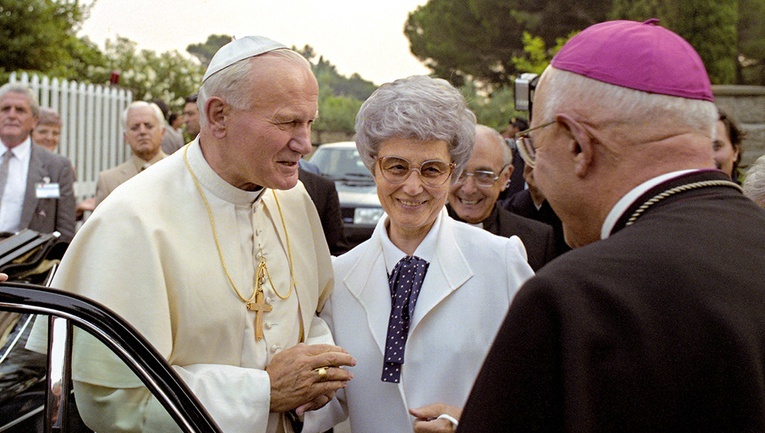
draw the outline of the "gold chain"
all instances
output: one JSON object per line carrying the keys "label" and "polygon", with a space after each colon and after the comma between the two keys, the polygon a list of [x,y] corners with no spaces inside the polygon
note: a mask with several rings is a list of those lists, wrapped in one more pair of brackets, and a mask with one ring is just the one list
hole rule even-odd
{"label": "gold chain", "polygon": [[[211,207],[201,186],[190,165],[187,155],[189,144],[184,149],[184,162],[201,197],[205,205],[210,222],[213,236],[221,264],[225,274],[229,282],[239,299],[246,303],[252,302],[255,298],[258,292],[258,288],[253,289],[253,292],[249,299],[244,298],[239,291],[232,279],[226,265],[218,237],[214,218]],[[287,246],[290,274],[290,282],[289,291],[286,296],[282,296],[276,289],[271,279],[270,274],[262,258],[258,268],[257,278],[259,277],[261,266],[264,268],[265,272],[272,289],[279,298],[285,300],[290,297],[296,284],[290,243],[285,221],[279,201],[274,190],[271,191],[274,197],[283,227]],[[261,258],[263,256],[261,249]]]}

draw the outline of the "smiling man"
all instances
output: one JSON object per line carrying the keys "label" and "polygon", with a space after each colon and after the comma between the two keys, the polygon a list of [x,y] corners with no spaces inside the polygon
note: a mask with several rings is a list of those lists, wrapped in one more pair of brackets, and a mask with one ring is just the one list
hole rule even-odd
{"label": "smiling man", "polygon": [[451,217],[482,228],[494,234],[506,237],[517,235],[523,242],[526,249],[530,266],[536,271],[555,257],[555,246],[552,226],[511,213],[497,205],[497,200],[501,192],[506,189],[513,170],[512,150],[505,144],[503,137],[495,130],[485,125],[477,125],[475,143],[471,156],[465,169],[456,182],[450,186],[447,209]]}
{"label": "smiling man", "polygon": [[161,145],[165,130],[164,118],[160,109],[155,104],[142,101],[137,101],[130,104],[124,111],[121,118],[125,141],[131,147],[132,157],[127,161],[114,168],[100,172],[96,190],[96,205],[100,204],[115,188],[166,156],[161,149]]}
{"label": "smiling man", "polygon": [[[193,391],[224,432],[291,432],[293,416],[326,404],[353,376],[339,366],[354,365],[356,360],[334,344],[326,323],[317,316],[334,285],[329,252],[315,207],[298,178],[298,160],[311,150],[310,129],[318,110],[318,85],[306,59],[273,40],[261,37],[244,37],[225,45],[213,57],[199,92],[201,132],[194,141],[121,185],[92,213],[64,258],[53,285],[88,296],[112,308],[138,329],[162,354]],[[110,355],[94,348],[86,336],[75,340],[75,354],[73,375],[78,406],[90,429],[109,432],[117,422],[127,431],[171,431],[173,422],[138,380]]]}

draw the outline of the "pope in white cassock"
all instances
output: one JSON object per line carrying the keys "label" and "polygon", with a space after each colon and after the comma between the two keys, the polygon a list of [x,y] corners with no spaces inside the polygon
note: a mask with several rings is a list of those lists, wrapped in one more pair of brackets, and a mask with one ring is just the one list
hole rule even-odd
{"label": "pope in white cassock", "polygon": [[[262,37],[245,37],[229,43],[214,56],[203,80],[198,99],[202,129],[199,138],[117,188],[98,208],[79,231],[62,262],[52,286],[84,295],[107,305],[134,325],[160,352],[194,392],[223,431],[276,432],[293,430],[283,415],[290,410],[300,414],[324,406],[353,375],[338,367],[354,365],[356,360],[335,344],[324,321],[317,317],[334,284],[328,249],[314,205],[298,179],[298,160],[311,150],[310,127],[317,114],[318,86],[306,59],[280,44]],[[87,425],[97,431],[167,431],[174,422],[126,367],[87,335],[76,336],[73,376],[78,407]]]}

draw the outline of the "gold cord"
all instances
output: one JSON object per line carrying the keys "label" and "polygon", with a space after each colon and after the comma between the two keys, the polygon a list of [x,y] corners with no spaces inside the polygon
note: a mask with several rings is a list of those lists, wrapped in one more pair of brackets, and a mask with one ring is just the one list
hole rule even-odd
{"label": "gold cord", "polygon": [[631,225],[649,208],[660,201],[668,197],[677,193],[699,188],[718,186],[724,186],[734,188],[743,193],[743,189],[737,184],[731,181],[719,180],[709,180],[705,181],[700,181],[678,186],[665,191],[658,194],[642,204],[630,217],[624,227]]}
{"label": "gold cord", "polygon": [[[246,303],[252,302],[255,298],[257,294],[259,285],[253,289],[253,292],[249,299],[244,298],[239,291],[232,279],[226,265],[218,237],[214,218],[211,207],[201,186],[190,165],[187,155],[189,145],[184,147],[184,162],[203,201],[207,211],[211,226],[213,236],[221,264],[225,274],[229,282],[239,299]],[[277,206],[284,231],[288,254],[290,274],[290,282],[289,291],[286,296],[282,296],[276,289],[271,279],[270,275],[263,259],[259,262],[256,278],[260,277],[261,268],[264,270],[272,289],[279,298],[285,300],[291,296],[293,288],[296,284],[290,243],[286,225],[279,201],[274,190],[271,191]],[[263,256],[261,249],[261,257]]]}

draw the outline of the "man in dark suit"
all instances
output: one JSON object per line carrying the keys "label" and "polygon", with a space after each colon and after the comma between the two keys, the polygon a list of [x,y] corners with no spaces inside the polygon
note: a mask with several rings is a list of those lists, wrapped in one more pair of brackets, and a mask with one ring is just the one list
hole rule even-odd
{"label": "man in dark suit", "polygon": [[514,139],[516,133],[528,129],[528,123],[526,119],[514,116],[509,120],[506,130],[502,133],[502,137],[511,148],[513,158],[512,163],[513,169],[508,187],[500,193],[498,200],[500,207],[504,204],[516,194],[524,190],[524,181],[523,176],[525,164],[522,158],[519,154]]}
{"label": "man in dark suit", "polygon": [[526,163],[534,166],[534,179],[562,220],[567,242],[575,248],[546,266],[517,293],[462,414],[458,432],[612,432],[765,432],[765,313],[765,212],[745,197],[727,175],[715,169],[711,144],[717,119],[710,82],[700,57],[686,40],[651,22],[614,21],[596,24],[576,35],[559,51],[541,77],[535,93],[531,131],[522,139]]}
{"label": "man in dark suit", "polygon": [[338,194],[333,180],[310,171],[304,167],[302,158],[298,174],[300,180],[304,185],[316,208],[319,215],[326,240],[332,255],[337,256],[348,251],[349,246],[345,237],[341,211]]}
{"label": "man in dark suit", "polygon": [[13,233],[26,228],[45,233],[60,232],[60,241],[69,242],[74,237],[75,223],[74,173],[71,162],[62,155],[54,154],[32,142],[30,135],[38,120],[39,112],[39,105],[34,94],[26,85],[19,83],[7,83],[0,88],[0,187],[0,232]]}
{"label": "man in dark suit", "polygon": [[523,178],[528,187],[526,189],[515,194],[507,200],[503,208],[512,213],[547,224],[553,228],[556,256],[572,249],[566,244],[564,236],[562,222],[536,185],[533,176],[533,169],[529,166],[524,166],[523,171]]}
{"label": "man in dark suit", "polygon": [[465,169],[457,181],[451,185],[448,198],[447,210],[452,218],[481,227],[494,234],[506,237],[517,235],[526,247],[529,265],[536,271],[555,257],[553,231],[550,226],[510,213],[497,205],[498,195],[506,188],[513,169],[511,151],[497,131],[485,125],[477,125],[475,143],[470,159]]}

